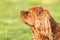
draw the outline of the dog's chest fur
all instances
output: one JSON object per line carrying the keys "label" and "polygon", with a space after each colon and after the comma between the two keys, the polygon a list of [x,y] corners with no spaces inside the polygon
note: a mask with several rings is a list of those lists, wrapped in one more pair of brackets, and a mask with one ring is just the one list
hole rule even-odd
{"label": "dog's chest fur", "polygon": [[50,23],[48,18],[47,20],[47,17],[43,18],[42,16],[42,19],[39,20],[36,16],[35,20],[34,27],[32,27],[32,30],[33,34],[32,32],[33,38],[33,40],[53,40],[51,29]]}

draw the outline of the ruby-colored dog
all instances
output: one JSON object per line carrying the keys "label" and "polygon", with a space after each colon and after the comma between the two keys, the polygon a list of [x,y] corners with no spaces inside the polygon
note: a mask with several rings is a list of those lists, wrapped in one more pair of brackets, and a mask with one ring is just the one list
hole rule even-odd
{"label": "ruby-colored dog", "polygon": [[47,10],[44,8],[40,6],[36,6],[38,7],[33,7],[26,11],[23,10],[21,13],[21,18],[23,22],[30,26],[31,26],[32,30],[32,39],[35,40],[60,40],[60,24],[57,23],[52,17],[48,11],[49,10]]}

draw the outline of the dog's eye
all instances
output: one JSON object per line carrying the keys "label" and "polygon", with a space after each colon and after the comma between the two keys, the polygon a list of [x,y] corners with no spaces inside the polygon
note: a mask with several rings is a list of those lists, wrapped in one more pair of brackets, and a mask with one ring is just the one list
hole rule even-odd
{"label": "dog's eye", "polygon": [[41,10],[38,10],[38,14],[42,13],[41,12]]}
{"label": "dog's eye", "polygon": [[40,15],[41,14],[41,10],[38,10],[37,13],[37,15]]}

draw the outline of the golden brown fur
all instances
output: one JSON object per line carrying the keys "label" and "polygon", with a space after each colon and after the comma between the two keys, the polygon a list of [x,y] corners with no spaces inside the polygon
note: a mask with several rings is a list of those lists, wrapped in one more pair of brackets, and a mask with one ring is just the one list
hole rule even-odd
{"label": "golden brown fur", "polygon": [[60,40],[60,24],[56,23],[55,20],[54,20],[46,9],[40,6],[36,6],[38,7],[33,7],[26,11],[22,11],[21,14],[21,18],[23,21],[24,22],[28,25],[30,25],[32,29],[32,39],[35,40]]}

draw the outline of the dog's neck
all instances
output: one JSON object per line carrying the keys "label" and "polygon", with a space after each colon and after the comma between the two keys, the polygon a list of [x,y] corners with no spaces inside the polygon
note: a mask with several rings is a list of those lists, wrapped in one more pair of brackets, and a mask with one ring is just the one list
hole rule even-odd
{"label": "dog's neck", "polygon": [[[50,24],[55,22],[53,22],[53,19],[51,18],[51,20],[48,17],[45,17],[48,15],[41,17],[41,19],[38,19],[37,17],[35,17],[35,22],[34,22],[34,26],[32,27],[32,35],[33,35],[33,40],[53,40],[53,35],[52,35],[53,33],[52,32],[51,26],[53,26],[54,24]],[[40,18],[40,17],[39,17]],[[51,22],[52,21],[52,22]]]}

